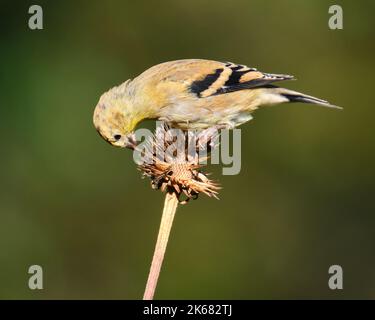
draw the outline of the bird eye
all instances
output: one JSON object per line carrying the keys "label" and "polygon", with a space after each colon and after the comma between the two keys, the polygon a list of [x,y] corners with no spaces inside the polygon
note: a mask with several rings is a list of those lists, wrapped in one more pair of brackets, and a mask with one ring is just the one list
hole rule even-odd
{"label": "bird eye", "polygon": [[117,141],[121,139],[121,135],[117,134],[115,136],[114,134],[114,139]]}

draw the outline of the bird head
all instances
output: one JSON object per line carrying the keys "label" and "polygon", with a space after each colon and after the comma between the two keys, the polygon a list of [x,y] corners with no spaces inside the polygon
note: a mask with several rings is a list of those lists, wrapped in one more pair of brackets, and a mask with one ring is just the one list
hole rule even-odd
{"label": "bird head", "polygon": [[126,86],[127,82],[117,87],[112,88],[101,96],[94,112],[93,122],[96,129],[103,139],[114,146],[121,147],[131,147],[135,142],[134,130],[137,124],[141,119],[133,112],[133,108],[130,100],[126,92]]}

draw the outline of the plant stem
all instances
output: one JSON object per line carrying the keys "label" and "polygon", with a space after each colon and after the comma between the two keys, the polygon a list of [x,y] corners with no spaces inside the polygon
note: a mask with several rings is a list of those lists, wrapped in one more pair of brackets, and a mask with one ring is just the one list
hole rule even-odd
{"label": "plant stem", "polygon": [[152,261],[146,286],[143,298],[143,300],[151,300],[153,299],[159,276],[167,245],[175,214],[178,204],[178,200],[174,192],[167,192],[165,198],[164,207],[157,240]]}

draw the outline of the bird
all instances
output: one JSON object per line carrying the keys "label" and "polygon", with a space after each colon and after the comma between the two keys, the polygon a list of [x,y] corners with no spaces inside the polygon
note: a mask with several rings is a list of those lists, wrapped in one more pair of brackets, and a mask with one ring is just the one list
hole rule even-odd
{"label": "bird", "polygon": [[156,64],[133,79],[128,80],[102,94],[95,108],[93,118],[94,126],[104,140],[117,147],[128,147],[134,144],[135,138],[134,130],[143,120],[152,119],[163,121],[170,127],[185,130],[195,130],[211,128],[226,129],[233,129],[253,118],[252,113],[263,106],[292,102],[310,103],[332,108],[341,108],[331,104],[325,100],[274,85],[274,83],[289,80],[295,80],[294,76],[283,74],[275,74],[262,72],[242,64],[201,59],[183,59]]}

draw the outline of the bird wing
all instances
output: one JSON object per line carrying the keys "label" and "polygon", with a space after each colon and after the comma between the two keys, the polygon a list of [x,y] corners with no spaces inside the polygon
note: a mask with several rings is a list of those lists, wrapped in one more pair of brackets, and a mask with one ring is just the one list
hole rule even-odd
{"label": "bird wing", "polygon": [[225,64],[226,70],[230,70],[226,79],[225,78],[225,82],[215,89],[214,95],[237,91],[240,90],[256,88],[268,86],[272,83],[280,81],[288,80],[292,80],[295,78],[291,75],[279,74],[274,74],[261,72],[254,68],[250,68],[244,65],[240,65],[229,62]]}
{"label": "bird wing", "polygon": [[229,62],[219,62],[210,60],[194,59],[187,59],[168,62],[157,65],[149,69],[138,77],[140,81],[155,85],[162,84],[162,88],[172,87],[181,93],[189,93],[194,95],[199,98],[204,98],[216,95],[242,90],[263,87],[278,81],[291,80],[295,77],[288,75],[264,73],[252,68],[242,65]]}

